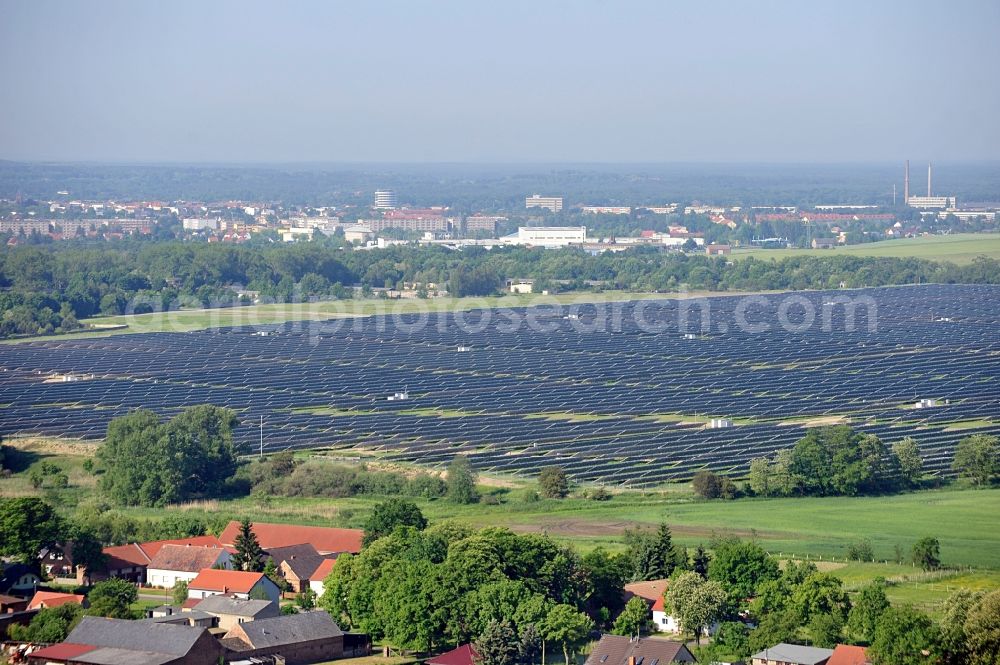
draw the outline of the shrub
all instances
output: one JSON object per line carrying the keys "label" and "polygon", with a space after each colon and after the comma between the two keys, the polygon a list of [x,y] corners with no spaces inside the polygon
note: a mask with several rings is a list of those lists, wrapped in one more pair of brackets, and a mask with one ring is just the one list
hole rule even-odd
{"label": "shrub", "polygon": [[847,546],[847,559],[854,561],[874,561],[874,552],[871,542],[867,540],[862,540]]}

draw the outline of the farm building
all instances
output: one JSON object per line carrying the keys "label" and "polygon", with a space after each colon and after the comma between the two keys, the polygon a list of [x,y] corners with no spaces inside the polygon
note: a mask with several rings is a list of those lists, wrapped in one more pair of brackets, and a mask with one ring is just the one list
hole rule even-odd
{"label": "farm building", "polygon": [[663,664],[680,662],[685,663],[696,663],[695,657],[682,642],[653,638],[633,638],[626,636],[603,634],[583,665],[635,665],[639,663],[650,664],[656,661]]}
{"label": "farm building", "polygon": [[227,570],[204,569],[193,579],[188,583],[188,596],[192,599],[201,599],[214,595],[230,595],[247,600],[252,596],[261,596],[277,603],[280,597],[280,591],[276,584],[262,573]]}

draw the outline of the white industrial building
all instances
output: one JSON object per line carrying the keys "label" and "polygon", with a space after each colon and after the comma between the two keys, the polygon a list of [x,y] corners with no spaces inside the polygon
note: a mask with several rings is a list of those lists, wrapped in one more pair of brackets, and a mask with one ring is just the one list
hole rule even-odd
{"label": "white industrial building", "polygon": [[581,212],[587,214],[601,214],[624,215],[631,215],[632,211],[632,208],[627,206],[581,206]]}
{"label": "white industrial building", "polygon": [[948,209],[957,207],[955,197],[941,196],[910,196],[906,202],[910,207],[922,209]]}
{"label": "white industrial building", "polygon": [[519,227],[516,239],[516,244],[544,247],[561,247],[573,244],[580,244],[586,242],[586,226],[572,227],[557,227],[553,226],[547,227],[541,226],[539,227]]}
{"label": "white industrial building", "polygon": [[994,221],[996,216],[995,211],[971,210],[947,210],[938,213],[938,218],[944,220],[947,216],[952,215],[960,220],[973,220],[981,218],[985,221]]}

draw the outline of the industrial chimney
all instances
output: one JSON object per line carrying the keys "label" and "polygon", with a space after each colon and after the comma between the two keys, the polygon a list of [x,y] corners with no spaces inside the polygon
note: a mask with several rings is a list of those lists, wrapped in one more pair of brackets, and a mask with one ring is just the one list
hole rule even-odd
{"label": "industrial chimney", "polygon": [[905,163],[904,188],[904,204],[909,206],[909,162],[907,159]]}
{"label": "industrial chimney", "polygon": [[932,168],[931,163],[928,163],[927,182],[927,197],[932,197],[932,188],[931,184],[932,172]]}

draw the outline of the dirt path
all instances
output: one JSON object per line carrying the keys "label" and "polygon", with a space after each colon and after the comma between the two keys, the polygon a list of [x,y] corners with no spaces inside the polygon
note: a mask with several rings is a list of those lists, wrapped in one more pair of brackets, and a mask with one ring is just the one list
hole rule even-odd
{"label": "dirt path", "polygon": [[77,439],[69,439],[34,436],[15,436],[4,439],[4,444],[23,451],[60,457],[65,456],[76,456],[91,457],[97,452],[98,442],[89,442]]}

